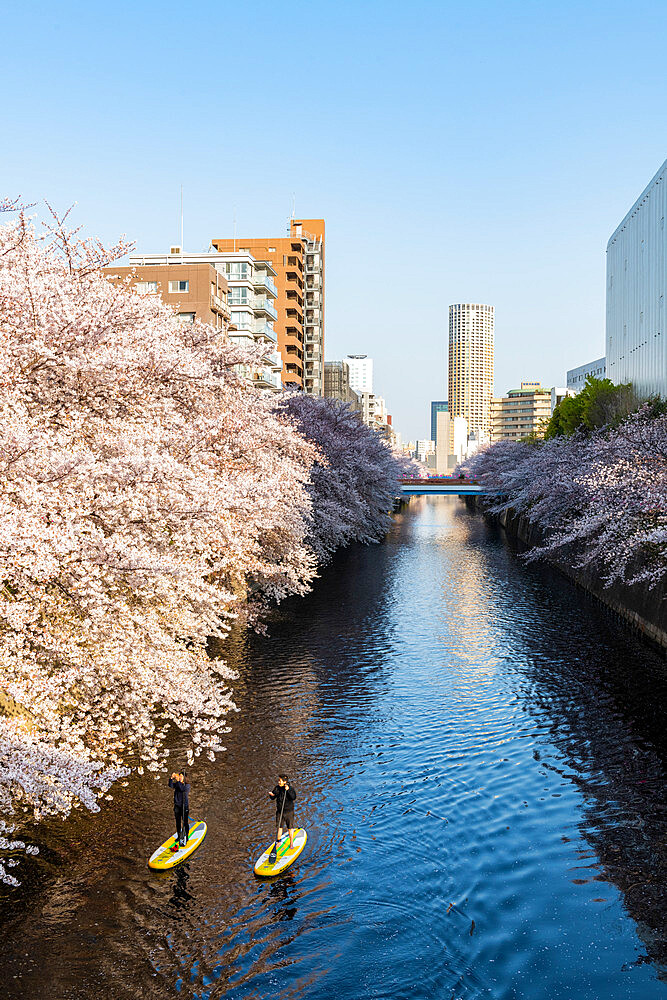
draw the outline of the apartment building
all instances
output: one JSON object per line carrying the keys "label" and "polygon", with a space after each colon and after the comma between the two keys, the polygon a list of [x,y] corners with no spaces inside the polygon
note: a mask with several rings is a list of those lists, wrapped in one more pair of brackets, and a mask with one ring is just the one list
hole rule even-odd
{"label": "apartment building", "polygon": [[449,412],[452,418],[461,417],[466,419],[469,433],[479,431],[488,441],[491,431],[491,403],[493,396],[494,368],[494,307],[482,304],[460,303],[449,306],[449,339],[448,394]]}
{"label": "apartment building", "polygon": [[333,398],[347,403],[355,411],[361,413],[362,408],[360,395],[351,388],[349,378],[349,367],[345,360],[324,362],[324,397]]}
{"label": "apartment building", "polygon": [[283,363],[283,384],[286,389],[301,389],[313,395],[323,395],[324,318],[324,219],[291,219],[290,224],[290,235],[286,237],[234,238],[214,238],[211,245],[220,253],[245,253],[270,264],[274,272],[277,291],[275,302],[277,316],[274,322],[278,347]]}
{"label": "apartment building", "polygon": [[491,441],[510,440],[519,440],[530,435],[542,436],[552,413],[552,393],[550,388],[543,388],[539,382],[522,382],[520,389],[509,391],[507,395],[501,398],[493,398],[491,406]]}
{"label": "apartment building", "polygon": [[124,280],[131,276],[135,278],[134,284],[139,292],[158,294],[167,303],[172,305],[181,321],[192,323],[196,320],[227,330],[231,320],[231,313],[228,301],[228,284],[226,278],[209,261],[195,264],[177,262],[174,266],[156,262],[144,265],[136,265],[130,257],[130,266],[111,266],[102,269],[108,277]]}
{"label": "apartment building", "polygon": [[309,394],[319,396],[324,395],[324,322],[325,224],[323,219],[294,219],[290,220],[290,235],[305,240],[305,328],[304,332],[305,360],[304,389]]}
{"label": "apartment building", "polygon": [[[225,328],[229,339],[243,346],[260,345],[268,351],[265,362],[261,365],[239,366],[239,372],[258,387],[278,391],[282,389],[282,361],[277,350],[277,337],[272,325],[277,314],[274,303],[277,293],[273,268],[268,261],[256,260],[251,254],[189,253],[183,253],[180,247],[172,247],[169,253],[130,254],[130,266],[123,270],[136,274],[138,287],[142,290],[157,292],[167,302],[174,305],[182,320],[192,322],[196,319],[211,323],[205,305],[205,289],[201,275],[208,274],[211,303],[210,314],[224,305],[226,320]],[[123,269],[107,268],[114,273]],[[223,289],[224,299],[217,293]],[[224,326],[220,321],[212,325]]]}

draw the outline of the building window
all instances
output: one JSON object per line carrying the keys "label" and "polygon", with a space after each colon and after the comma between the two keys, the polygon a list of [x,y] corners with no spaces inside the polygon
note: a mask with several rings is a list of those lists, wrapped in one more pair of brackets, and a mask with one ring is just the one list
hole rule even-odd
{"label": "building window", "polygon": [[193,324],[195,321],[195,312],[182,312],[177,314],[179,321],[183,324]]}
{"label": "building window", "polygon": [[141,293],[154,293],[158,291],[158,281],[141,281],[136,283],[136,290]]}
{"label": "building window", "polygon": [[169,293],[178,293],[189,292],[189,280],[177,280],[175,281],[169,281]]}
{"label": "building window", "polygon": [[236,262],[232,263],[226,263],[225,267],[226,269],[226,274],[233,279],[240,280],[245,280],[249,278],[249,264],[242,262],[241,263]]}

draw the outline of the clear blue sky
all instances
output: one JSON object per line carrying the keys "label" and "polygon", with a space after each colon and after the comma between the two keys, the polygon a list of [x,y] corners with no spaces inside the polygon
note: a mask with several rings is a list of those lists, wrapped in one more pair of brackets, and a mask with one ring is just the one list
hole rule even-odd
{"label": "clear blue sky", "polygon": [[32,201],[47,198],[61,209],[78,202],[75,219],[107,241],[124,232],[142,250],[164,248],[180,236],[179,190],[185,185],[185,249],[203,249],[212,237],[230,235],[236,213],[239,235],[282,234],[295,195],[296,214],[327,219],[326,356],[366,352],[375,358],[375,382],[404,437],[429,436],[429,401],[446,397],[447,306],[454,301],[478,301],[496,306],[496,390],[502,393],[523,379],[563,384],[566,369],[604,354],[604,248],[612,231],[667,155],[667,4],[601,2],[420,3],[364,2],[139,3],[24,3],[3,11],[2,91],[4,96],[0,192]]}

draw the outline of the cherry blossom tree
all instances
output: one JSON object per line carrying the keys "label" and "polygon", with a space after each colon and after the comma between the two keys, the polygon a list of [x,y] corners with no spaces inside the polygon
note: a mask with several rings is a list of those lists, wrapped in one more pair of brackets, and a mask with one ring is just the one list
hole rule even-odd
{"label": "cherry blossom tree", "polygon": [[578,568],[593,568],[607,587],[617,581],[630,585],[641,582],[651,587],[667,575],[667,416],[648,403],[615,428],[605,428],[590,434],[579,432],[569,437],[556,437],[537,445],[500,441],[475,455],[460,467],[499,493],[486,501],[487,509],[498,514],[509,509],[523,515],[540,530],[544,542],[527,554],[528,559],[549,558],[566,561]]}
{"label": "cherry blossom tree", "polygon": [[76,802],[92,808],[129,763],[160,771],[166,752],[160,749],[169,725],[188,731],[194,753],[218,751],[231,704],[228,667],[205,652],[209,637],[224,638],[236,606],[250,587],[276,599],[306,590],[316,571],[316,559],[306,540],[311,502],[307,487],[316,450],[266,395],[241,381],[234,366],[258,360],[234,347],[217,330],[198,324],[184,327],[158,298],[105,278],[100,269],[128,249],[123,243],[107,251],[97,241],[82,241],[57,218],[46,232],[38,235],[23,215],[0,230],[0,666],[3,678],[0,711],[0,807],[5,815],[25,808],[37,817],[69,810]]}
{"label": "cherry blossom tree", "polygon": [[395,497],[399,494],[398,479],[405,465],[377,432],[366,426],[347,404],[334,399],[313,397],[298,393],[287,396],[283,405],[306,438],[315,444],[320,455],[311,472],[309,488],[312,504],[309,519],[308,542],[320,563],[328,561],[335,550],[354,541],[366,543],[379,541],[386,533],[390,523],[390,513]]}
{"label": "cherry blossom tree", "polygon": [[[387,529],[399,465],[384,442],[339,404],[302,396],[279,400],[243,381],[238,367],[262,364],[263,352],[235,347],[219,329],[198,323],[184,326],[156,295],[138,293],[129,279],[108,279],[101,270],[128,251],[124,241],[109,249],[72,231],[55,215],[39,232],[20,210],[16,220],[0,228],[0,810],[0,851],[34,850],[13,836],[11,816],[65,814],[77,804],[93,810],[130,766],[160,774],[166,767],[164,742],[171,727],[187,733],[191,757],[219,752],[232,705],[231,672],[222,658],[209,656],[210,639],[224,640],[233,618],[309,589],[319,567],[340,544],[378,540]],[[13,884],[12,857],[0,866],[0,879]],[[0,209],[21,209],[17,203],[4,202]]]}

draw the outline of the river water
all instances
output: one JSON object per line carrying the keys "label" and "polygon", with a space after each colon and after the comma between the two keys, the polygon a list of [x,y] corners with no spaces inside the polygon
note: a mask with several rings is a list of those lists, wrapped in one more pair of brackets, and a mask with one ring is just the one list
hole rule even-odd
{"label": "river water", "polygon": [[[172,821],[170,791],[147,776],[134,778],[97,816],[82,815],[40,830],[41,856],[23,869],[23,888],[3,896],[3,996],[54,1000],[178,997],[334,1000],[373,998],[576,1000],[645,1000],[667,997],[665,720],[667,664],[604,609],[549,569],[523,565],[504,538],[452,497],[414,499],[382,545],[352,548],[339,556],[307,598],[288,601],[273,615],[267,635],[237,637],[228,648],[239,675],[225,753],[214,764],[199,759],[190,771],[192,817],[206,817],[210,834],[190,860],[171,873],[150,873],[145,859],[168,832]],[[272,832],[273,810],[266,794],[284,767],[298,792],[297,820],[308,829],[308,846],[289,873],[269,884],[258,881],[251,868]]]}

